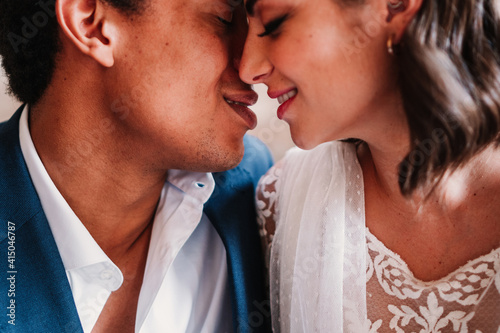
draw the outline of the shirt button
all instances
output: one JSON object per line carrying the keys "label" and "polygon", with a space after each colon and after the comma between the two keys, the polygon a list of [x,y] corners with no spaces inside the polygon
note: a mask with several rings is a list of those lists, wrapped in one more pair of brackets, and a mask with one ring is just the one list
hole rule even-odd
{"label": "shirt button", "polygon": [[113,274],[110,270],[106,269],[101,272],[100,277],[103,280],[110,280],[112,278]]}

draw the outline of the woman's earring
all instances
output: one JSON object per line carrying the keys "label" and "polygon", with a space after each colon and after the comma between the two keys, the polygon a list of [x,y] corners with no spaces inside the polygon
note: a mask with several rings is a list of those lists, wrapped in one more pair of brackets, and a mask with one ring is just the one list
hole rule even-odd
{"label": "woman's earring", "polygon": [[387,43],[387,48],[388,52],[390,55],[394,55],[393,42],[393,37],[392,35],[388,38]]}
{"label": "woman's earring", "polygon": [[391,0],[387,2],[388,10],[389,13],[386,20],[388,22],[390,22],[395,15],[406,10],[408,2],[408,0]]}

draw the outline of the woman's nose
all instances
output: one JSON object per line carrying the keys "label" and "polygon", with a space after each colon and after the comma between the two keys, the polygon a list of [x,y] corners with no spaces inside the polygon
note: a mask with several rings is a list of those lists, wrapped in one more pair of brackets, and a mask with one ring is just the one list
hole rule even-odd
{"label": "woman's nose", "polygon": [[273,70],[273,66],[268,59],[264,39],[257,36],[257,33],[250,27],[244,47],[243,53],[238,65],[239,74],[241,79],[248,84],[265,83],[265,80],[269,77]]}

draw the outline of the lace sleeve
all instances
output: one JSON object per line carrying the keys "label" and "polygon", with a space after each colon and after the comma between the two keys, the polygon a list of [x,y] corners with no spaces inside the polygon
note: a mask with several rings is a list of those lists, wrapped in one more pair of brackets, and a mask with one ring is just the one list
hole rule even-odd
{"label": "lace sleeve", "polygon": [[258,185],[256,195],[257,217],[262,244],[266,260],[266,265],[269,265],[270,248],[271,249],[273,237],[276,229],[276,223],[278,215],[277,194],[280,181],[280,176],[283,165],[283,161],[280,161],[267,172],[261,179]]}

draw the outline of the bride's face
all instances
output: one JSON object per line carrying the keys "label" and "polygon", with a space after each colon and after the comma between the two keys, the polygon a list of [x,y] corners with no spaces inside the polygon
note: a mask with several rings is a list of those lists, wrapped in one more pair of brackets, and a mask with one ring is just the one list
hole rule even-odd
{"label": "bride's face", "polygon": [[271,98],[277,98],[281,105],[277,112],[278,116],[289,123],[294,142],[300,147],[308,149],[327,141],[345,138],[361,138],[380,123],[381,113],[389,101],[393,101],[397,90],[395,82],[394,58],[387,53],[386,42],[390,34],[386,21],[387,13],[387,0],[368,0],[362,5],[341,6],[336,0],[245,0],[247,7],[253,7],[253,15],[249,15],[249,32],[239,70],[243,80],[250,84],[265,83],[268,87],[268,93]]}

